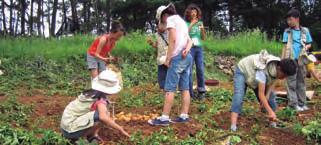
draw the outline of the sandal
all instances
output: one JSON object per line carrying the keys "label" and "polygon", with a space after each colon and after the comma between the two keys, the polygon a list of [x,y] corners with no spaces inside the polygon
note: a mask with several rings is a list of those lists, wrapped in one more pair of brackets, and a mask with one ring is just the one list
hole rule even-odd
{"label": "sandal", "polygon": [[104,140],[98,135],[94,135],[96,136],[88,137],[87,139],[90,143],[94,141],[95,140],[99,142],[104,142]]}

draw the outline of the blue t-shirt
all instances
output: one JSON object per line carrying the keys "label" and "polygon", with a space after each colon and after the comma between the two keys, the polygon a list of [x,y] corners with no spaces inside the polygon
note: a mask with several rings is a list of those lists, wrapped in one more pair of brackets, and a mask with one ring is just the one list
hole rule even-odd
{"label": "blue t-shirt", "polygon": [[[293,54],[295,59],[298,59],[299,56],[302,48],[303,47],[301,43],[301,30],[297,29],[293,29],[289,30],[292,31],[293,42],[292,46],[293,44]],[[307,44],[312,43],[312,38],[308,29],[307,28],[306,37],[306,42]],[[288,32],[285,31],[283,35],[283,43],[287,43],[288,39]]]}
{"label": "blue t-shirt", "polygon": [[266,84],[267,80],[267,78],[263,70],[257,70],[255,76],[256,74],[255,79],[258,83],[261,83]]}

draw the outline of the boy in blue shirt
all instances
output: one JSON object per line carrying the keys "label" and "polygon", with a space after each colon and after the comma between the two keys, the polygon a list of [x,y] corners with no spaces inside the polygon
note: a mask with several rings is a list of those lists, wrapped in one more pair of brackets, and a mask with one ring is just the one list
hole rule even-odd
{"label": "boy in blue shirt", "polygon": [[287,88],[289,103],[288,101],[288,106],[293,108],[298,111],[304,111],[310,109],[306,105],[306,87],[304,79],[306,75],[306,70],[305,65],[301,59],[302,55],[311,48],[312,39],[308,28],[300,26],[300,13],[297,9],[293,9],[288,12],[286,17],[289,28],[285,29],[283,36],[283,43],[285,44],[282,53],[282,58],[290,58],[296,61],[298,65],[298,67],[296,75],[291,76],[287,78]]}

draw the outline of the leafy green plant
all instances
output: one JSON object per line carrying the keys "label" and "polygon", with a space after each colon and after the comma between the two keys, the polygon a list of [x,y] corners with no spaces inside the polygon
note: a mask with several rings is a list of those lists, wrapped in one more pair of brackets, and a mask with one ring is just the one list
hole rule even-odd
{"label": "leafy green plant", "polygon": [[236,144],[237,144],[241,142],[242,141],[240,136],[238,136],[234,135],[230,137],[230,144],[233,144],[231,145]]}
{"label": "leafy green plant", "polygon": [[198,107],[198,111],[202,113],[206,111],[207,111],[208,107],[206,104],[200,104]]}
{"label": "leafy green plant", "polygon": [[[50,145],[56,145],[61,144],[66,145],[70,144],[68,140],[67,140],[60,135],[53,131],[49,130],[41,131],[36,134],[34,131],[30,131],[20,128],[13,128],[7,124],[4,124],[0,126],[0,144],[5,145],[23,145],[27,144],[34,145],[32,144]],[[39,138],[38,135],[43,137]]]}
{"label": "leafy green plant", "polygon": [[32,111],[32,107],[28,105],[23,105],[25,104],[18,103],[15,97],[9,97],[6,101],[0,104],[0,122],[11,122],[11,123],[16,125],[17,126],[22,126],[27,125],[28,121],[28,114]]}
{"label": "leafy green plant", "polygon": [[307,122],[309,123],[302,128],[302,133],[310,140],[314,139],[318,142],[321,143],[321,121],[319,120],[314,120],[309,122]]}
{"label": "leafy green plant", "polygon": [[42,138],[40,140],[41,144],[46,145],[50,145],[65,144],[69,144],[69,141],[66,139],[62,137],[62,136],[51,130],[43,130],[42,133]]}
{"label": "leafy green plant", "polygon": [[282,110],[277,112],[277,115],[279,119],[288,121],[291,120],[295,119],[296,115],[296,111],[294,109],[287,107],[286,108]]}

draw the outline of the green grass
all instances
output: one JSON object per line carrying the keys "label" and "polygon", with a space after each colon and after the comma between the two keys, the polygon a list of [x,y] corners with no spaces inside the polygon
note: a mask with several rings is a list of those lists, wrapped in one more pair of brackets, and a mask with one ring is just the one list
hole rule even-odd
{"label": "green grass", "polygon": [[[58,59],[67,58],[77,55],[85,55],[87,50],[92,42],[95,38],[95,36],[87,35],[77,35],[72,37],[52,38],[47,39],[34,37],[29,38],[23,37],[8,37],[0,39],[0,58],[17,57],[23,57],[32,58],[38,56],[42,56],[46,58]],[[263,49],[267,49],[270,52],[274,54],[279,54],[281,50],[282,44],[278,42],[274,41],[269,41],[264,33],[262,33],[258,30],[254,30],[252,31],[242,32],[226,38],[218,38],[209,36],[207,40],[204,43],[206,50],[214,54],[219,54],[232,55],[240,57],[251,54],[256,53]],[[117,43],[116,48],[111,52],[115,55],[123,57],[132,56],[132,55],[153,54],[154,50],[146,42],[146,36],[139,31],[128,34],[124,37]]]}
{"label": "green grass", "polygon": [[265,33],[262,33],[258,30],[254,30],[252,31],[248,31],[239,33],[224,39],[220,39],[213,37],[209,37],[204,43],[205,46],[208,50],[210,52],[221,55],[230,55],[240,57],[260,52],[260,50],[265,49],[269,52],[275,55],[279,55],[281,53],[282,45],[282,44],[276,41],[269,41],[267,38]]}

